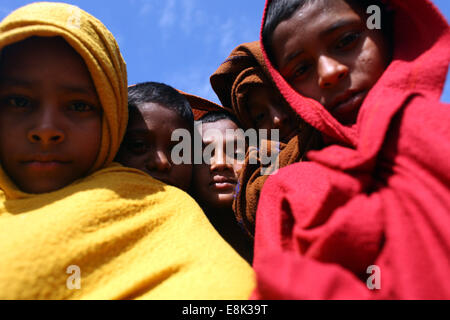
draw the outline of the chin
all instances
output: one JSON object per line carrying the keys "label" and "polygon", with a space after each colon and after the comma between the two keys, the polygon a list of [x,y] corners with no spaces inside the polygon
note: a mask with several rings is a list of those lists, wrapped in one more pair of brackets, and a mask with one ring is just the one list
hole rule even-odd
{"label": "chin", "polygon": [[233,195],[221,195],[219,194],[214,200],[210,202],[210,207],[216,209],[222,210],[223,209],[229,209],[231,210],[234,199]]}
{"label": "chin", "polygon": [[35,194],[41,194],[53,192],[63,188],[65,186],[45,186],[39,185],[41,186],[19,186],[20,189],[26,193]]}

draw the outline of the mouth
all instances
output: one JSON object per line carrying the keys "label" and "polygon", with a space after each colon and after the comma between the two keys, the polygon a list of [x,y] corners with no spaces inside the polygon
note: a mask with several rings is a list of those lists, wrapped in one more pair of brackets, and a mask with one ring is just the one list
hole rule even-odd
{"label": "mouth", "polygon": [[349,90],[344,94],[336,98],[333,102],[328,109],[334,114],[339,116],[347,115],[358,111],[367,94],[367,91],[355,91]]}
{"label": "mouth", "polygon": [[27,167],[32,169],[41,170],[53,170],[64,166],[72,162],[53,155],[37,154],[39,155],[34,155],[20,162]]}
{"label": "mouth", "polygon": [[236,187],[235,186],[237,183],[236,179],[228,177],[222,176],[214,176],[212,180],[209,184],[210,187],[217,190],[232,190]]}
{"label": "mouth", "polygon": [[51,161],[30,161],[24,163],[26,167],[26,168],[30,169],[34,171],[52,171],[57,170],[67,165],[68,163],[69,162]]}
{"label": "mouth", "polygon": [[21,162],[40,162],[44,163],[49,162],[68,163],[70,162],[69,160],[65,159],[57,155],[49,154],[34,154],[36,155],[32,155],[26,158]]}

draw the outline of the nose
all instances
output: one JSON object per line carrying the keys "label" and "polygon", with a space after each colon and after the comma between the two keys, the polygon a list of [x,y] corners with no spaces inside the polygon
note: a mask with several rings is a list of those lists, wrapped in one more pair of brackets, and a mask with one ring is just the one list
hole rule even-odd
{"label": "nose", "polygon": [[348,75],[349,71],[348,67],[344,64],[343,64],[336,60],[326,56],[320,56],[318,66],[319,84],[320,88],[330,88],[336,85],[340,80],[344,78]]}
{"label": "nose", "polygon": [[27,134],[28,140],[33,143],[39,143],[45,146],[54,145],[61,143],[65,140],[65,135],[63,131],[59,127],[58,122],[58,118],[54,111],[49,108],[44,108],[42,114],[39,115],[36,125],[29,130]]}
{"label": "nose", "polygon": [[288,118],[286,114],[275,108],[272,108],[272,119],[273,129],[282,129],[287,123],[288,122]]}
{"label": "nose", "polygon": [[293,119],[290,118],[288,113],[284,108],[272,109],[272,129],[278,130],[278,136],[273,136],[271,131],[268,132],[267,137],[270,140],[282,140],[294,130],[293,123]]}
{"label": "nose", "polygon": [[211,163],[210,170],[213,171],[217,171],[226,170],[232,168],[232,164],[227,161],[227,156],[224,150],[216,150],[214,155],[211,159]]}
{"label": "nose", "polygon": [[148,170],[153,171],[155,170],[161,172],[169,172],[172,166],[170,161],[165,152],[159,150],[147,161],[146,166]]}

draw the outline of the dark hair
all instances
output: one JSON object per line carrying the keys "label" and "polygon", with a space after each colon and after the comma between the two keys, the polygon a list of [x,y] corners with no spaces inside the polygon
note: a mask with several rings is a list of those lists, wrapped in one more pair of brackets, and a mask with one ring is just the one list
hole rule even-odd
{"label": "dark hair", "polygon": [[233,122],[239,127],[240,127],[239,121],[237,119],[234,115],[228,112],[224,111],[214,111],[206,114],[199,119],[200,122],[205,123],[211,123],[216,122],[222,120],[229,120]]}
{"label": "dark hair", "polygon": [[185,96],[172,87],[163,83],[153,82],[146,82],[131,86],[128,89],[128,101],[129,111],[137,109],[138,105],[146,103],[156,103],[160,104],[164,107],[174,111],[193,128],[194,122],[194,118],[191,106]]}
{"label": "dark hair", "polygon": [[[292,17],[293,14],[304,6],[318,0],[272,0],[268,6],[265,20],[262,32],[262,42],[270,60],[274,63],[272,47],[272,41],[273,33],[278,25],[282,22]],[[343,0],[351,5],[355,5],[363,9],[365,14],[365,9],[371,5],[377,5],[381,10],[381,19],[382,31],[392,48],[392,14],[381,0]]]}

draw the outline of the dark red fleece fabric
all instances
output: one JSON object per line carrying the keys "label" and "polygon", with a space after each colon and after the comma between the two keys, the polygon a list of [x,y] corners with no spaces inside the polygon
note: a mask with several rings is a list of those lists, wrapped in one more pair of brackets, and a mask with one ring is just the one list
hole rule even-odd
{"label": "dark red fleece fabric", "polygon": [[[254,268],[257,274],[257,287],[252,298],[261,299],[450,299],[450,105],[439,102],[450,61],[450,36],[449,25],[434,6],[427,0],[392,0],[387,2],[395,14],[394,59],[367,97],[361,108],[356,125],[349,127],[343,126],[318,102],[303,97],[292,89],[274,68],[263,51],[270,73],[282,94],[296,112],[311,125],[321,131],[329,145],[322,150],[308,153],[309,162],[297,163],[282,169],[265,182],[259,201],[256,219]],[[379,266],[381,289],[370,290],[367,285],[371,265]]]}
{"label": "dark red fleece fabric", "polygon": [[199,96],[187,93],[180,90],[178,90],[179,92],[185,96],[191,106],[193,113],[195,122],[196,121],[198,120],[205,115],[210,112],[224,111],[223,107],[213,102]]}

